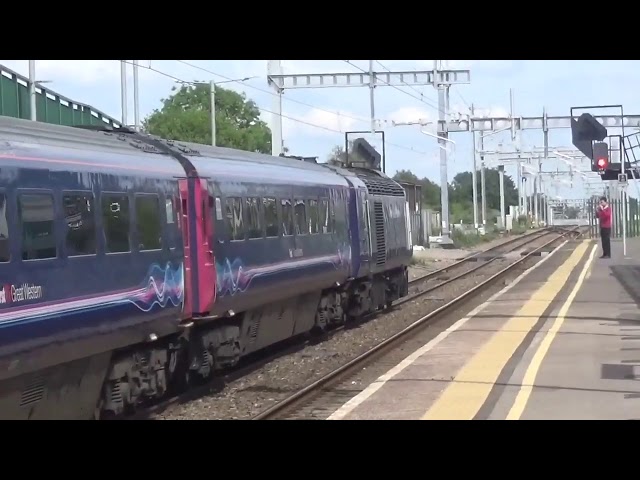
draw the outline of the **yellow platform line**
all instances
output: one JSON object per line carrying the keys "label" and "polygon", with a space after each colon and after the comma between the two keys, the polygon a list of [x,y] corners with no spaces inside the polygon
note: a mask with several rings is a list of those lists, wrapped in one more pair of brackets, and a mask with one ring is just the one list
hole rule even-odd
{"label": "yellow platform line", "polygon": [[561,308],[552,326],[549,330],[540,344],[531,361],[523,378],[522,383],[513,405],[506,418],[508,420],[518,420],[522,415],[533,390],[536,378],[543,361],[557,333],[560,329],[572,304],[574,299],[584,282],[598,247],[594,244],[589,259],[585,264],[579,277],[574,287],[569,296]]}
{"label": "yellow platform line", "polygon": [[444,419],[472,419],[482,407],[504,367],[560,291],[588,248],[589,240],[585,240],[579,244],[569,257],[530,298],[513,317],[509,319],[471,359],[459,372],[441,395],[422,418],[423,420]]}

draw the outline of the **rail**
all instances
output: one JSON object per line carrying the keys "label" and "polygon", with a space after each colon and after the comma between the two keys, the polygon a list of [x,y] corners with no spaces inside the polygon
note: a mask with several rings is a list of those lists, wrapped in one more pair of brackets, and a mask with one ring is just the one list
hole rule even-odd
{"label": "rail", "polygon": [[[474,287],[433,311],[415,321],[405,328],[348,362],[269,408],[254,417],[254,420],[285,418],[288,411],[295,410],[296,406],[319,394],[330,385],[349,373],[357,370],[361,370],[363,366],[372,361],[374,355],[379,355],[394,348],[406,339],[408,335],[415,332],[418,328],[427,326],[453,308],[460,306],[464,300],[480,293],[517,266],[551,245],[568,236],[582,236],[581,228],[577,226],[571,229],[557,232],[552,231],[548,233],[558,233],[555,237],[536,248]],[[542,235],[532,239],[535,240],[542,237]]]}

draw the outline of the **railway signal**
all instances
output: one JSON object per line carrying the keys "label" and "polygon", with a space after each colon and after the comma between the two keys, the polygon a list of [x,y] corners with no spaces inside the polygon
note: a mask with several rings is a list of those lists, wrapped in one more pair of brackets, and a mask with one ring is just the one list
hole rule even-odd
{"label": "railway signal", "polygon": [[584,113],[575,121],[572,115],[571,119],[572,141],[573,145],[577,148],[586,156],[592,160],[594,157],[594,146],[591,142],[595,141],[602,142],[607,136],[607,129],[594,117],[588,113]]}
{"label": "railway signal", "polygon": [[591,165],[591,170],[602,174],[608,169],[609,165],[609,147],[607,143],[601,142],[595,142],[592,147],[593,155]]}

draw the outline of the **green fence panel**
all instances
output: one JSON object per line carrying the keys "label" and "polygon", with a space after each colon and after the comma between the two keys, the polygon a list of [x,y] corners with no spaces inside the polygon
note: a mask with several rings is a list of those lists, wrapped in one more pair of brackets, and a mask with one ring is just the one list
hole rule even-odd
{"label": "green fence panel", "polygon": [[[120,126],[120,122],[89,106],[71,100],[43,86],[38,86],[36,90],[36,116],[38,121],[55,124],[71,126],[78,125],[99,125]],[[5,67],[0,64],[0,115],[26,119],[30,119],[30,104],[27,78]]]}

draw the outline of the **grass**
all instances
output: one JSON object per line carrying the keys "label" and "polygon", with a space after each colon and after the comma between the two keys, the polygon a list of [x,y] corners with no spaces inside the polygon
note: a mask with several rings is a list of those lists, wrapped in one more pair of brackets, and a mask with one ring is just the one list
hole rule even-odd
{"label": "grass", "polygon": [[522,225],[516,224],[518,225],[514,225],[511,231],[512,236],[513,235],[517,235],[522,234],[528,231],[528,229],[526,225]]}
{"label": "grass", "polygon": [[409,266],[426,266],[433,261],[431,260],[433,259],[423,258],[418,258],[414,255],[411,259],[409,264],[411,265]]}
{"label": "grass", "polygon": [[498,238],[498,232],[495,230],[490,230],[485,233],[485,235],[481,235],[477,232],[465,233],[462,231],[457,229],[452,232],[451,237],[454,243],[457,248],[473,247],[482,243],[488,242]]}

